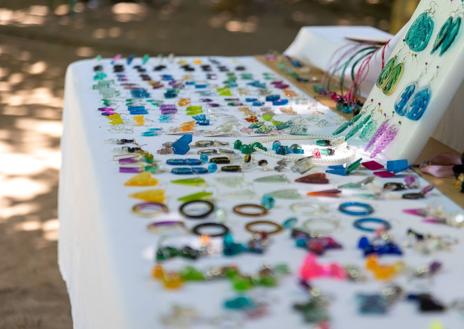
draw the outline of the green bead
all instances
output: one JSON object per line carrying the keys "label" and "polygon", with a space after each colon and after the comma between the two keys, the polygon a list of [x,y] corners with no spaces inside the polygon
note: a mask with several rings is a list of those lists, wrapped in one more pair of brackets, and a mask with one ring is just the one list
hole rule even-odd
{"label": "green bead", "polygon": [[270,113],[266,113],[262,115],[262,119],[266,121],[271,121],[274,115],[275,114]]}
{"label": "green bead", "polygon": [[224,272],[225,276],[229,279],[233,279],[239,275],[239,272],[237,268],[231,267],[227,267]]}
{"label": "green bead", "polygon": [[250,279],[238,276],[232,279],[233,289],[235,289],[237,291],[246,291],[252,288],[252,283]]}
{"label": "green bead", "polygon": [[188,266],[184,268],[180,273],[181,278],[185,281],[204,281],[205,279],[205,275],[201,272],[196,269],[192,266]]}
{"label": "green bead", "polygon": [[241,153],[244,154],[249,154],[253,153],[253,149],[251,145],[249,145],[243,144],[240,148]]}
{"label": "green bead", "polygon": [[242,145],[242,142],[240,140],[236,140],[233,145],[234,149],[236,150],[240,150]]}
{"label": "green bead", "polygon": [[262,143],[258,142],[254,142],[252,145],[252,148],[255,149],[260,149],[266,151],[267,151],[267,148],[265,147],[264,146]]}
{"label": "green bead", "polygon": [[169,247],[167,247],[159,248],[156,253],[156,261],[158,262],[163,261],[176,257],[178,254],[178,252],[176,248],[167,246]]}
{"label": "green bead", "polygon": [[267,287],[273,287],[277,286],[277,279],[272,276],[262,276],[264,277],[260,277],[258,283],[260,286]]}
{"label": "green bead", "polygon": [[328,146],[330,145],[330,141],[329,140],[325,140],[321,139],[322,140],[317,140],[316,143],[316,145],[321,146]]}

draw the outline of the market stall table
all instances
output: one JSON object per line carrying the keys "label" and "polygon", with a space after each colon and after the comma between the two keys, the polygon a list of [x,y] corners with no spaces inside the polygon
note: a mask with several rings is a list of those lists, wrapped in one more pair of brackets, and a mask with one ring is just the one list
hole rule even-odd
{"label": "market stall table", "polygon": [[[178,271],[188,264],[203,271],[212,266],[237,265],[243,273],[255,274],[263,265],[275,266],[285,262],[291,273],[280,278],[276,287],[252,289],[245,294],[266,308],[267,314],[260,316],[224,308],[224,302],[239,295],[228,281],[187,282],[178,290],[165,289],[162,283],[151,276],[160,235],[147,230],[147,225],[158,220],[182,220],[189,229],[201,222],[221,222],[229,227],[236,241],[245,243],[253,237],[244,225],[256,219],[271,220],[281,225],[290,217],[298,217],[300,225],[307,218],[316,217],[336,222],[331,236],[343,245],[343,250],[329,250],[316,260],[323,264],[357,265],[368,278],[367,282],[351,282],[326,278],[315,280],[313,285],[331,297],[327,308],[332,328],[373,328],[379,329],[397,327],[428,328],[433,319],[441,321],[445,328],[461,328],[463,323],[458,310],[429,314],[419,313],[417,303],[401,300],[393,304],[386,316],[360,315],[356,294],[378,293],[386,284],[375,280],[364,267],[365,260],[357,246],[358,239],[365,234],[352,225],[359,218],[338,211],[338,206],[347,200],[371,204],[375,217],[385,218],[393,227],[390,232],[406,254],[401,258],[390,256],[380,258],[380,262],[391,264],[398,260],[413,268],[424,266],[438,259],[445,269],[432,279],[411,279],[405,272],[393,281],[409,293],[429,292],[446,305],[464,296],[459,288],[464,269],[461,259],[464,248],[462,242],[428,256],[404,247],[407,229],[460,240],[463,232],[447,225],[425,224],[420,217],[404,214],[404,208],[443,207],[448,213],[457,213],[462,210],[438,191],[432,191],[425,199],[409,200],[398,198],[386,200],[369,200],[348,191],[341,198],[309,197],[307,192],[331,189],[346,183],[360,181],[372,172],[360,168],[349,176],[328,175],[329,185],[293,183],[300,175],[283,166],[282,173],[289,182],[262,183],[254,180],[277,174],[273,169],[278,160],[273,153],[253,153],[252,158],[269,161],[269,172],[257,165],[246,169],[239,151],[234,164],[241,164],[244,170],[240,173],[218,172],[196,176],[206,180],[207,186],[174,185],[171,180],[193,177],[170,174],[172,167],[165,163],[170,158],[186,158],[173,154],[156,154],[166,142],[175,142],[183,133],[177,130],[181,124],[193,120],[185,106],[179,105],[181,99],[190,99],[191,106],[200,106],[212,124],[195,128],[188,158],[200,158],[194,145],[199,140],[215,140],[230,144],[222,147],[232,150],[237,138],[246,144],[259,141],[270,149],[273,140],[280,140],[283,145],[300,144],[306,153],[314,154],[313,141],[303,137],[287,140],[273,128],[274,136],[259,137],[244,119],[255,113],[260,118],[267,113],[276,112],[272,120],[291,121],[296,128],[309,127],[308,134],[326,136],[342,122],[343,118],[310,97],[252,57],[224,58],[152,58],[88,60],[75,63],[69,67],[66,78],[62,167],[60,181],[59,215],[60,219],[59,264],[71,300],[74,329],[102,328],[129,329],[189,327],[200,328],[307,328],[301,312],[295,311],[292,305],[308,301],[308,293],[299,286],[298,271],[307,254],[306,250],[296,247],[289,230],[271,236],[269,248],[262,254],[245,253],[232,257],[216,254],[193,261],[178,258],[162,262],[166,271]],[[152,176],[160,182],[154,187],[128,187],[124,184],[136,174],[122,173],[117,156],[125,145],[117,145],[117,139],[135,139],[143,149],[152,153],[160,168]],[[215,209],[206,221],[186,219],[178,211],[180,204],[178,198],[201,191],[212,192]],[[128,195],[152,189],[164,190],[169,213],[153,218],[140,217],[130,209],[140,201]],[[241,216],[231,210],[238,204],[249,203],[260,204],[263,194],[271,194],[276,204],[264,217],[254,218]],[[188,233],[178,234],[162,240],[163,244],[190,245],[199,249],[205,241]],[[357,160],[351,149],[340,149],[338,157],[348,162]],[[319,205],[320,213],[307,213],[297,207],[302,203]],[[160,109],[163,104],[173,104],[178,113],[163,117]],[[282,99],[290,99],[289,104],[266,100],[268,88]],[[129,107],[142,106],[147,110],[142,122],[138,112],[129,115]],[[208,239],[209,247],[220,250],[223,241],[219,239]],[[404,182],[402,175],[388,179],[375,178],[380,184],[391,181]],[[288,87],[280,89],[270,84],[277,81]],[[183,307],[185,312],[175,313],[174,304]],[[310,172],[323,172],[326,168],[314,168]],[[154,90],[154,81],[164,86]],[[284,94],[290,90],[295,93],[287,98]],[[198,136],[199,131],[215,136]],[[195,316],[185,310],[195,309]],[[427,183],[420,178],[422,188]],[[121,118],[124,124],[114,123]]]}

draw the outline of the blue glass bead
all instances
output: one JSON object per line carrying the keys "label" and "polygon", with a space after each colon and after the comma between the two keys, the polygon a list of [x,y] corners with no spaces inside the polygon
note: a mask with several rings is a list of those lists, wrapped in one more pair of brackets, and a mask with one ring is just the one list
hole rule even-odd
{"label": "blue glass bead", "polygon": [[295,245],[296,247],[305,249],[307,248],[308,240],[307,238],[303,236],[300,236],[295,239]]}
{"label": "blue glass bead", "polygon": [[205,174],[209,172],[210,171],[206,168],[200,167],[192,167],[191,170],[192,168],[192,173],[195,174]]}
{"label": "blue glass bead", "polygon": [[276,150],[276,154],[282,155],[286,155],[290,153],[289,150],[288,146],[284,146],[283,145],[279,146]]}
{"label": "blue glass bead", "polygon": [[269,210],[270,209],[274,208],[275,204],[275,200],[272,196],[265,194],[262,197],[261,201],[261,205],[265,208]]}
{"label": "blue glass bead", "polygon": [[208,172],[213,173],[217,171],[218,169],[218,167],[216,163],[210,163],[208,166]]}
{"label": "blue glass bead", "polygon": [[195,85],[195,82],[193,81],[186,81],[185,84],[188,85]]}
{"label": "blue glass bead", "polygon": [[258,101],[257,98],[246,98],[245,101],[247,102],[251,102],[252,103]]}
{"label": "blue glass bead", "polygon": [[177,166],[180,165],[185,165],[185,163],[184,159],[168,159],[166,162],[167,165]]}
{"label": "blue glass bead", "polygon": [[173,76],[169,74],[163,74],[162,76],[161,74],[161,78],[163,81],[167,81],[174,80]]}
{"label": "blue glass bead", "polygon": [[253,102],[252,105],[253,106],[263,106],[264,104],[264,102],[256,101],[257,102]]}
{"label": "blue glass bead", "polygon": [[192,175],[193,173],[193,172],[192,168],[186,167],[179,167],[171,169],[171,173],[173,174],[180,175]]}
{"label": "blue glass bead", "polygon": [[367,237],[364,236],[360,238],[358,242],[358,248],[361,249],[365,249],[370,246],[370,243]]}
{"label": "blue glass bead", "polygon": [[192,141],[192,134],[186,134],[182,136],[172,144],[172,149],[174,154],[185,155],[190,149],[189,145]]}
{"label": "blue glass bead", "polygon": [[223,241],[223,255],[228,256],[234,256],[243,253],[247,249],[244,245],[235,242],[233,236],[229,233],[224,236]]}
{"label": "blue glass bead", "polygon": [[292,229],[297,223],[298,219],[295,217],[290,217],[283,222],[282,226],[286,229]]}
{"label": "blue glass bead", "polygon": [[167,123],[171,121],[172,117],[173,116],[167,115],[160,115],[159,120],[159,121],[163,123]]}
{"label": "blue glass bead", "polygon": [[304,154],[304,150],[303,149],[300,145],[296,144],[292,144],[289,148],[290,152],[296,154]]}
{"label": "blue glass bead", "polygon": [[274,141],[272,145],[272,150],[275,151],[281,146],[281,145],[280,141]]}
{"label": "blue glass bead", "polygon": [[195,166],[200,165],[202,164],[201,160],[192,158],[187,158],[189,159],[184,159],[186,165]]}
{"label": "blue glass bead", "polygon": [[273,105],[276,106],[280,106],[287,105],[289,103],[288,99],[281,99],[273,101]]}
{"label": "blue glass bead", "polygon": [[266,101],[272,102],[276,101],[280,99],[280,96],[278,95],[269,95],[265,97]]}
{"label": "blue glass bead", "polygon": [[202,163],[207,163],[209,160],[209,158],[207,154],[203,153],[200,155],[200,159]]}
{"label": "blue glass bead", "polygon": [[223,306],[227,309],[234,310],[247,310],[255,308],[256,306],[253,300],[250,298],[246,296],[240,296],[225,301]]}

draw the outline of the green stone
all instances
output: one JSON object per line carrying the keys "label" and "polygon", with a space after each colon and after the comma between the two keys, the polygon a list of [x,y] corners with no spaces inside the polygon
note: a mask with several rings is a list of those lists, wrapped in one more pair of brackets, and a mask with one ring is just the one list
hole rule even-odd
{"label": "green stone", "polygon": [[253,153],[253,149],[251,145],[249,145],[243,144],[240,148],[241,153],[244,154],[249,154]]}
{"label": "green stone", "polygon": [[275,277],[271,276],[264,276],[259,278],[258,283],[260,286],[267,287],[273,287],[277,286],[277,280]]}
{"label": "green stone", "polygon": [[197,186],[202,186],[206,185],[206,181],[203,178],[197,177],[193,178],[189,178],[183,179],[171,180],[171,183],[180,185]]}
{"label": "green stone", "polygon": [[236,150],[240,150],[242,145],[242,142],[240,140],[236,140],[233,145],[234,149]]}
{"label": "green stone", "polygon": [[262,119],[265,121],[271,121],[274,115],[275,114],[270,113],[266,113],[262,115]]}
{"label": "green stone", "polygon": [[180,273],[181,278],[185,281],[203,281],[206,279],[204,274],[196,269],[192,266],[186,266]]}
{"label": "green stone", "polygon": [[240,292],[249,290],[253,287],[250,279],[238,276],[236,276],[236,277],[232,279],[233,289]]}
{"label": "green stone", "polygon": [[289,181],[289,180],[286,175],[281,174],[277,174],[279,175],[273,175],[261,177],[254,179],[254,182],[261,183],[288,183]]}

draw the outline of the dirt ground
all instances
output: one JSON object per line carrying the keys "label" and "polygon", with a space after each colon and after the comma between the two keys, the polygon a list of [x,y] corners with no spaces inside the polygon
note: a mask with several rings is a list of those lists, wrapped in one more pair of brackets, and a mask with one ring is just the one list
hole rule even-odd
{"label": "dirt ground", "polygon": [[70,17],[67,6],[57,4],[52,12],[46,5],[46,1],[5,0],[0,2],[0,281],[0,329],[72,329],[69,304],[65,287],[57,269],[57,194],[60,159],[61,113],[62,109],[65,71],[68,64],[78,59],[98,55],[111,56],[116,53],[153,54],[212,54],[233,55],[265,53],[269,50],[284,51],[302,25],[353,24],[375,25],[388,30],[388,7],[382,4],[344,9],[335,2],[317,1],[202,1],[165,1],[153,7],[130,4],[87,10],[78,5],[76,15]]}

